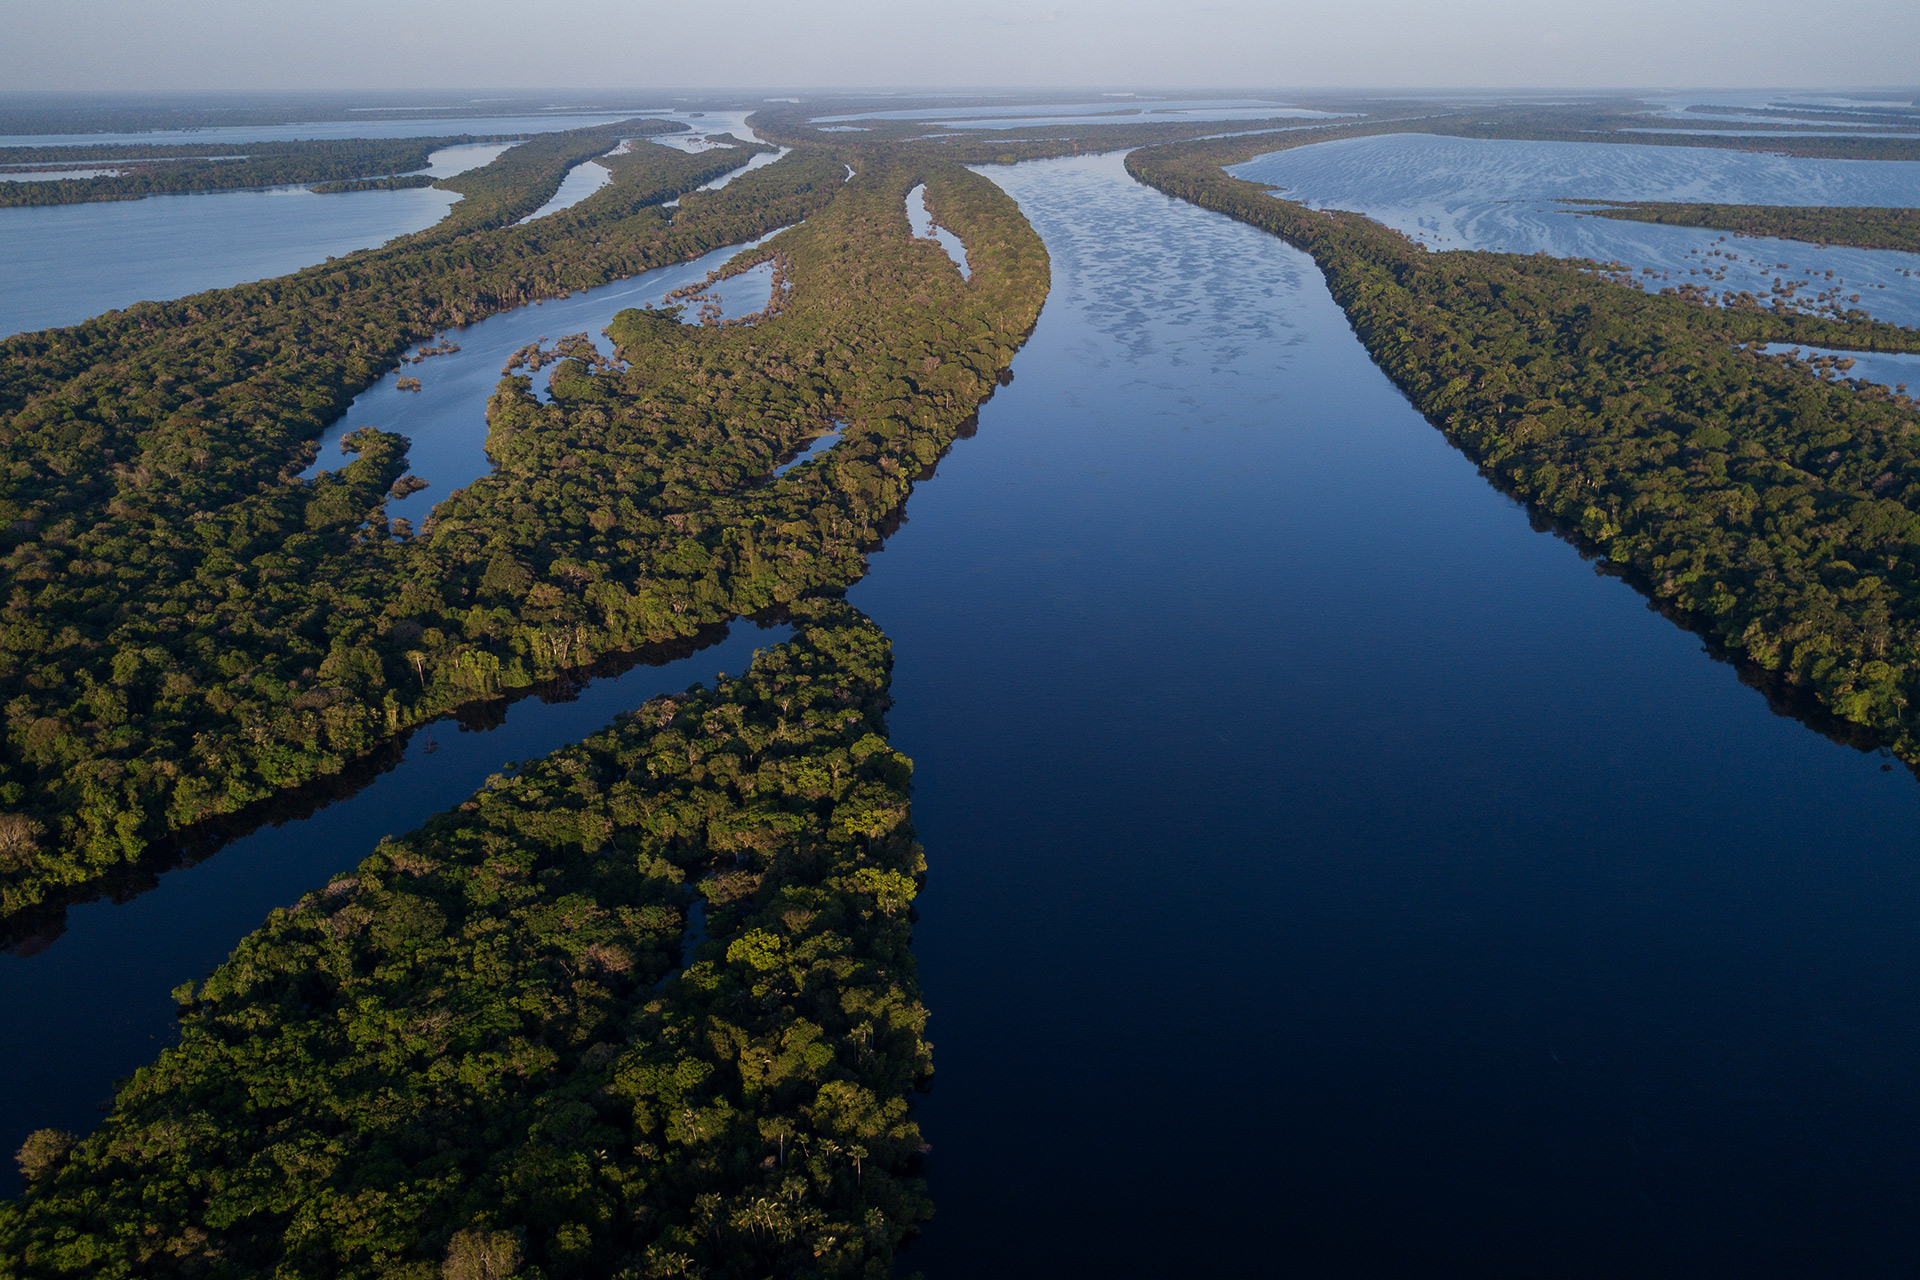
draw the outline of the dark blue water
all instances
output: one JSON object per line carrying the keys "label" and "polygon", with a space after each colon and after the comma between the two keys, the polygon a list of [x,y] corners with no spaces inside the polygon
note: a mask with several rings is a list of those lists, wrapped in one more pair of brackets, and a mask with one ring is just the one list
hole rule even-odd
{"label": "dark blue water", "polygon": [[1017,197],[1053,253],[1054,292],[1014,371],[851,595],[895,638],[894,741],[916,761],[915,819],[932,866],[916,932],[938,1079],[922,1110],[937,1217],[902,1265],[933,1277],[1252,1275],[1911,1275],[1920,1256],[1920,876],[1915,778],[1776,715],[1735,673],[1491,489],[1372,367],[1308,260],[1275,239],[1133,185],[1107,156],[985,171]]}
{"label": "dark blue water", "polygon": [[[439,721],[412,734],[391,766],[359,790],[303,818],[259,829],[195,865],[166,871],[153,889],[122,903],[100,900],[69,909],[64,932],[43,946],[0,956],[0,1147],[11,1152],[29,1131],[49,1126],[87,1133],[117,1081],[148,1061],[174,1036],[175,1006],[168,993],[179,983],[203,977],[276,907],[288,906],[364,858],[383,836],[402,834],[465,799],[509,762],[538,758],[606,727],[614,715],[652,697],[747,669],[754,651],[784,641],[790,632],[739,622],[717,641],[686,656],[600,679],[568,695],[524,699],[503,708],[490,729]],[[0,1195],[18,1194],[17,1172],[9,1161],[0,1172]]]}

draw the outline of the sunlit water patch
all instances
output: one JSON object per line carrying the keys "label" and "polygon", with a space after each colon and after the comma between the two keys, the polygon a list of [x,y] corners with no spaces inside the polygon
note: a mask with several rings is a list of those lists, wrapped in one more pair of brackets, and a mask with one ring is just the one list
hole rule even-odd
{"label": "sunlit water patch", "polygon": [[1886,353],[1799,346],[1790,344],[1766,344],[1760,348],[1767,355],[1792,354],[1809,361],[1820,358],[1852,362],[1848,368],[1834,370],[1833,375],[1846,380],[1864,380],[1889,388],[1899,394],[1906,394],[1920,388],[1920,353]]}
{"label": "sunlit water patch", "polygon": [[[317,195],[301,185],[267,189],[156,196],[138,200],[0,209],[0,335],[74,324],[105,311],[281,275],[430,227],[460,198],[457,193],[429,188]],[[431,154],[429,172],[444,177],[488,162],[504,144],[450,147]]]}
{"label": "sunlit water patch", "polygon": [[1920,324],[1920,255],[1832,246],[1585,216],[1566,200],[1650,200],[1733,204],[1920,206],[1920,162],[1819,160],[1709,148],[1645,146],[1636,144],[1495,141],[1412,134],[1392,134],[1316,144],[1273,153],[1230,168],[1236,176],[1272,185],[1281,196],[1319,207],[1358,210],[1434,248],[1493,250],[1623,262],[1643,273],[1646,288],[1695,283],[1715,295],[1751,292],[1764,300],[1796,281],[1795,301],[1809,304],[1822,292],[1833,302],[1904,324]]}
{"label": "sunlit water patch", "polygon": [[571,168],[552,197],[535,211],[519,220],[520,225],[531,222],[573,206],[607,185],[612,179],[612,172],[595,160],[588,160]]}
{"label": "sunlit water patch", "polygon": [[[453,491],[491,472],[492,465],[485,452],[486,406],[510,357],[529,343],[582,332],[606,355],[613,351],[601,332],[620,309],[666,304],[668,294],[699,283],[747,245],[720,248],[691,261],[650,271],[628,279],[500,314],[446,333],[459,350],[400,366],[355,398],[345,414],[323,432],[316,461],[302,474],[307,478],[342,464],[341,437],[368,425],[409,437],[409,470],[427,482],[427,489],[387,502],[388,516],[408,519],[417,529],[433,507]],[[770,265],[758,275],[749,271],[719,284],[724,315],[747,315],[764,308],[772,282]],[[536,392],[543,394],[552,371],[534,374]],[[419,391],[400,389],[401,378],[418,379]]]}
{"label": "sunlit water patch", "polygon": [[77,169],[43,171],[17,170],[0,171],[0,182],[36,182],[85,179],[89,178],[118,176],[123,170],[115,168],[83,168]]}
{"label": "sunlit water patch", "polygon": [[836,429],[828,431],[812,440],[787,461],[775,467],[771,474],[776,478],[783,476],[795,468],[819,457],[832,448],[841,439],[843,423],[835,423]]}

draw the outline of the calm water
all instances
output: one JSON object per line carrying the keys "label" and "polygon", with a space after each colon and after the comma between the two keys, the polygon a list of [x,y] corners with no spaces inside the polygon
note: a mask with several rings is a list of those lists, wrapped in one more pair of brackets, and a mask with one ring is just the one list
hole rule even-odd
{"label": "calm water", "polygon": [[1851,368],[1837,375],[1844,380],[1866,380],[1903,392],[1920,388],[1920,353],[1883,353],[1778,344],[1768,344],[1762,348],[1769,354],[1797,352],[1804,357],[1833,356],[1851,359],[1853,364]]}
{"label": "calm water", "polygon": [[[595,681],[571,700],[525,699],[506,708],[502,725],[478,732],[444,721],[413,733],[395,764],[357,793],[306,818],[259,830],[193,866],[165,872],[152,890],[121,904],[99,901],[69,909],[64,932],[36,954],[0,953],[0,1072],[0,1145],[10,1150],[32,1129],[54,1126],[86,1133],[98,1122],[97,1104],[111,1096],[114,1081],[151,1059],[173,1037],[175,1007],[168,992],[180,982],[204,976],[275,907],[290,905],[362,859],[383,836],[411,831],[432,815],[459,803],[510,761],[537,758],[605,727],[617,711],[748,666],[754,650],[782,642],[791,632],[740,622],[718,643],[664,665],[636,667],[619,676]],[[0,1172],[0,1195],[17,1194],[17,1172],[9,1161]]]}
{"label": "calm water", "polygon": [[1647,285],[1698,284],[1714,293],[1746,290],[1765,296],[1777,279],[1811,282],[1801,296],[1840,288],[1842,303],[1906,325],[1920,324],[1920,255],[1819,245],[1583,216],[1557,202],[1569,198],[1798,205],[1920,206],[1920,162],[1814,160],[1704,148],[1604,143],[1516,142],[1398,134],[1324,143],[1270,154],[1230,169],[1238,176],[1284,188],[1281,194],[1313,206],[1358,210],[1437,249],[1488,249],[1618,261],[1668,274]]}
{"label": "calm water", "polygon": [[[0,336],[75,323],[113,308],[282,275],[431,226],[442,218],[459,195],[429,188],[316,196],[302,186],[259,191],[223,192],[77,205],[0,210]],[[99,142],[238,142],[311,138],[386,138],[467,133],[537,133],[609,123],[638,113],[620,115],[504,117],[451,121],[360,121],[144,134],[0,137],[0,147]],[[507,144],[462,144],[433,152],[428,173],[444,178],[486,164]],[[574,169],[554,201],[576,202],[606,181],[606,171],[590,161]],[[672,111],[646,114],[746,136],[743,112],[692,117]]]}
{"label": "calm water", "polygon": [[1271,117],[1334,118],[1342,114],[1290,106],[1264,99],[1141,99],[1129,94],[1116,94],[1101,101],[1036,105],[1029,101],[999,106],[883,110],[814,117],[815,124],[868,120],[928,121],[966,128],[1006,128],[1079,123],[1122,124],[1156,122],[1262,119]]}
{"label": "calm water", "polygon": [[519,220],[523,224],[571,207],[611,182],[612,174],[607,168],[593,160],[588,160],[571,168],[552,197],[536,211]]}
{"label": "calm water", "polygon": [[[366,425],[397,432],[409,438],[409,470],[428,482],[429,488],[387,504],[389,517],[406,517],[417,529],[433,507],[457,489],[491,472],[492,464],[485,452],[486,407],[510,355],[529,343],[585,332],[598,349],[613,353],[602,331],[620,309],[663,304],[668,293],[701,280],[748,245],[723,247],[691,261],[497,315],[446,333],[461,349],[391,371],[355,398],[345,413],[322,433],[317,459],[302,474],[307,478],[342,464],[339,440]],[[725,316],[744,316],[765,308],[772,289],[771,263],[726,279],[715,287]],[[552,366],[533,376],[537,394],[544,396]],[[402,375],[419,379],[421,391],[401,391],[396,383]],[[682,317],[695,319],[700,305],[692,303]]]}
{"label": "calm water", "polygon": [[[286,274],[435,224],[459,197],[456,193],[429,188],[319,195],[302,186],[164,196],[139,200],[0,209],[0,336],[77,323],[110,309]],[[483,165],[506,148],[500,145],[465,144],[432,153],[429,172],[440,178]]]}
{"label": "calm water", "polygon": [[528,115],[393,119],[375,117],[338,121],[119,133],[0,135],[0,148],[26,146],[63,146],[105,144],[223,144],[272,141],[347,139],[382,139],[495,134],[517,135],[560,131],[604,124],[644,115],[659,118],[681,118],[678,113],[662,110],[611,113],[561,113]]}
{"label": "calm water", "polygon": [[971,272],[964,243],[958,235],[943,227],[936,225],[925,203],[926,184],[921,184],[908,191],[905,202],[907,215],[913,236],[933,239],[955,264],[963,278],[971,279]]}
{"label": "calm water", "polygon": [[1014,371],[851,595],[895,637],[895,744],[916,759],[915,819],[932,865],[916,934],[939,1079],[923,1110],[938,1218],[902,1265],[934,1277],[1248,1275],[1909,1275],[1920,1252],[1920,862],[1912,845],[1920,793],[1912,776],[1776,716],[1735,673],[1491,489],[1372,367],[1308,260],[1272,238],[1131,184],[1114,157],[985,170],[1018,198],[1053,253],[1054,292]]}
{"label": "calm water", "polygon": [[[940,1077],[922,1109],[939,1218],[903,1263],[938,1280],[996,1275],[1908,1275],[1919,1252],[1920,866],[1911,847],[1920,791],[1911,775],[1779,717],[1699,645],[1492,490],[1372,367],[1308,259],[1268,236],[1137,187],[1109,155],[985,171],[1018,198],[1053,253],[1054,294],[1013,372],[851,594],[896,640],[894,741],[917,760],[915,817],[932,866],[916,935]],[[167,1033],[168,988],[201,974],[265,914],[463,794],[501,763],[575,738],[651,692],[738,667],[755,639],[737,627],[729,645],[559,708],[521,702],[511,715],[574,717],[526,739],[453,734],[348,804],[249,838],[126,905],[75,908],[69,932],[40,955],[0,957],[5,1142],[35,1124],[88,1125],[90,1104]]]}

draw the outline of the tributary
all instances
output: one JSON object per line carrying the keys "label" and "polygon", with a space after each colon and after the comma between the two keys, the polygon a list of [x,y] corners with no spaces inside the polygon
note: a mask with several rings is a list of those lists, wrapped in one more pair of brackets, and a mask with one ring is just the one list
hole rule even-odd
{"label": "tributary", "polygon": [[1013,372],[850,596],[895,638],[893,741],[916,761],[915,819],[931,868],[916,934],[938,1081],[922,1109],[937,1217],[901,1266],[941,1280],[986,1276],[1899,1274],[1920,1254],[1920,1171],[1912,1157],[1920,1106],[1920,790],[1909,772],[1780,717],[1734,671],[1490,487],[1372,366],[1309,259],[1269,236],[1132,184],[1113,156],[981,170],[1015,195],[1052,253],[1053,293]]}

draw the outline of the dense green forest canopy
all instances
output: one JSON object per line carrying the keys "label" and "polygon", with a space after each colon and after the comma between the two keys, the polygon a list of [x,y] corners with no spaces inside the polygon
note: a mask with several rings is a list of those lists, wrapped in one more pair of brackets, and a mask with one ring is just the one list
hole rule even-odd
{"label": "dense green forest canopy", "polygon": [[1707,204],[1671,202],[1568,201],[1572,204],[1600,206],[1581,210],[1593,216],[1661,224],[1722,230],[1744,235],[1799,240],[1815,243],[1920,253],[1920,209],[1905,207],[1837,207]]}
{"label": "dense green forest canopy", "polygon": [[[925,864],[908,822],[909,763],[885,744],[889,646],[875,626],[843,604],[803,604],[795,641],[758,654],[746,676],[647,703],[602,732],[487,787],[271,918],[204,982],[184,986],[181,1040],[127,1082],[94,1135],[35,1134],[24,1151],[28,1193],[0,1206],[0,1271],[11,1277],[417,1277],[885,1277],[895,1247],[929,1212],[907,1097],[931,1072],[907,923]],[[682,946],[693,907],[704,910],[705,945]]]}
{"label": "dense green forest canopy", "polygon": [[412,174],[381,178],[361,178],[318,183],[310,189],[317,194],[348,194],[365,191],[416,189],[435,185],[437,179],[425,174]]}
{"label": "dense green forest canopy", "polygon": [[[971,418],[1035,320],[1048,283],[1045,250],[1003,193],[960,167],[871,147],[850,153],[810,148],[664,210],[658,203],[744,161],[747,147],[689,154],[648,146],[607,158],[614,182],[573,208],[521,227],[507,224],[551,193],[567,163],[608,150],[614,131],[539,138],[452,182],[470,193],[443,227],[288,278],[129,311],[4,344],[0,454],[10,465],[0,516],[10,522],[0,693],[9,711],[0,793],[18,825],[0,866],[0,902],[11,912],[135,858],[155,840],[318,779],[422,720],[621,652],[851,582],[912,484]],[[562,360],[543,405],[522,375],[504,380],[488,412],[488,449],[499,471],[444,502],[422,531],[390,527],[381,503],[405,469],[403,439],[365,430],[354,462],[309,484],[291,479],[323,425],[409,345],[452,323],[685,258],[799,223],[757,252],[780,261],[791,295],[780,313],[751,328],[706,329],[635,311],[612,326],[620,361]],[[903,194],[918,182],[972,251],[973,281],[906,227]],[[849,426],[831,455],[770,482],[773,463],[839,419]]]}
{"label": "dense green forest canopy", "polygon": [[[340,190],[355,180],[388,178],[425,168],[433,151],[463,143],[520,141],[519,136],[461,136],[388,140],[326,140],[202,146],[187,143],[169,148],[112,146],[0,149],[0,160],[10,165],[26,162],[118,169],[117,175],[0,182],[0,208],[136,199],[146,196],[324,182]],[[631,122],[625,127],[635,135],[683,130],[685,126],[651,120]]]}
{"label": "dense green forest canopy", "polygon": [[1312,255],[1372,355],[1423,412],[1492,477],[1627,572],[1643,589],[1776,678],[1813,693],[1834,716],[1882,735],[1909,761],[1920,759],[1920,416],[1908,397],[1756,350],[1774,342],[1859,350],[1920,351],[1920,333],[1867,318],[1821,319],[1746,300],[1715,307],[1672,290],[1648,294],[1590,263],[1479,252],[1432,252],[1358,214],[1312,210],[1221,171],[1275,146],[1275,140],[1240,138],[1137,150],[1127,164],[1141,181],[1278,235]]}

